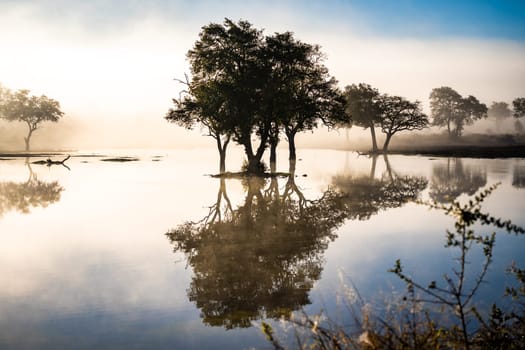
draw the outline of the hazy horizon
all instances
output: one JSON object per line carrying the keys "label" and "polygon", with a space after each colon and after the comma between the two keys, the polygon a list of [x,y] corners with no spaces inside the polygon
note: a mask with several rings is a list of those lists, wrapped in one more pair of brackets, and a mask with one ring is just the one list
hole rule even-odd
{"label": "hazy horizon", "polygon": [[[450,86],[463,95],[473,95],[489,106],[494,101],[511,102],[514,98],[525,96],[525,4],[515,1],[477,3],[473,1],[429,3],[405,2],[397,5],[372,2],[350,1],[307,2],[291,1],[280,2],[230,1],[219,5],[209,1],[186,2],[182,1],[124,2],[114,1],[48,1],[45,5],[36,1],[0,1],[0,46],[4,54],[0,56],[0,83],[11,89],[30,89],[34,95],[44,94],[59,101],[66,116],[57,124],[43,126],[47,129],[35,132],[35,149],[39,143],[56,143],[58,147],[169,147],[212,144],[198,131],[188,132],[166,122],[163,117],[182,87],[174,79],[190,72],[185,56],[197,38],[201,27],[211,22],[222,22],[224,17],[247,20],[266,34],[290,30],[302,41],[321,45],[326,57],[326,65],[341,87],[353,83],[366,82],[384,92],[422,101],[424,108],[428,113],[428,95],[433,87]],[[2,123],[0,129],[4,142],[12,139],[11,134],[23,127]],[[353,137],[366,136],[363,132],[352,130]],[[46,132],[53,139],[45,142]]]}

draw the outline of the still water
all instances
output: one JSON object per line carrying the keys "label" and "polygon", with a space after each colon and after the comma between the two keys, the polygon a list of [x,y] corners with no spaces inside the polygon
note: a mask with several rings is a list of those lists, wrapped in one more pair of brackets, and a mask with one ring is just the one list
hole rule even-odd
{"label": "still water", "polygon": [[[0,159],[0,349],[90,349],[94,348],[217,349],[272,348],[259,329],[261,319],[277,319],[301,308],[311,314],[324,310],[332,319],[344,318],[344,284],[355,284],[363,298],[371,302],[402,291],[404,286],[387,270],[400,258],[407,272],[424,282],[439,278],[453,266],[456,252],[444,248],[446,228],[453,228],[453,219],[413,201],[417,199],[443,201],[466,198],[488,185],[502,183],[486,201],[483,208],[492,214],[525,226],[525,159],[472,159],[395,156],[372,159],[349,152],[326,150],[300,150],[295,176],[264,180],[218,179],[206,176],[219,168],[214,149],[154,151],[134,150],[73,154],[66,167],[29,164],[22,158]],[[513,260],[525,266],[525,238],[498,233],[493,264],[477,299],[481,306],[502,300],[503,286],[513,280],[503,272]],[[243,153],[233,149],[227,160],[228,170],[239,170]],[[138,157],[136,162],[105,162],[101,159],[122,155]],[[288,171],[288,163],[282,158],[277,170]],[[481,256],[473,255],[470,266],[475,270]]]}

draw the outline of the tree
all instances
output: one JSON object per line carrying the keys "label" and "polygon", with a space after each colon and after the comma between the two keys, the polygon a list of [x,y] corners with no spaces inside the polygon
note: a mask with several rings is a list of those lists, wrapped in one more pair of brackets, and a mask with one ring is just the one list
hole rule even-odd
{"label": "tree", "polygon": [[201,82],[195,79],[191,84],[189,81],[184,82],[190,90],[183,92],[184,96],[173,100],[175,107],[170,109],[165,117],[169,121],[177,124],[188,129],[191,129],[199,124],[207,129],[208,135],[215,139],[220,158],[219,163],[220,172],[224,174],[226,167],[226,150],[231,138],[231,134],[227,125],[228,117],[227,99],[219,82],[213,80]]}
{"label": "tree", "polygon": [[375,132],[375,126],[379,124],[381,115],[381,96],[378,90],[367,84],[361,83],[358,85],[353,84],[345,87],[344,93],[347,101],[346,112],[349,117],[351,117],[351,122],[366,129],[369,128],[371,133],[372,141],[372,152],[377,152],[378,149]]}
{"label": "tree", "polygon": [[[272,130],[279,132],[280,127],[284,130],[289,146],[289,158],[292,169],[296,160],[296,154],[295,137],[297,133],[316,128],[319,121],[329,126],[333,126],[336,122],[344,119],[344,97],[337,87],[337,81],[328,74],[328,69],[322,64],[324,57],[318,45],[310,45],[294,39],[292,32],[277,33],[266,38],[266,57],[271,67],[264,102],[275,126]],[[274,151],[279,136],[272,135],[270,162],[275,161]]]}
{"label": "tree", "polygon": [[507,118],[511,116],[512,112],[509,108],[509,105],[505,102],[492,102],[492,103],[487,113],[488,117],[494,119],[496,124],[496,128],[499,130],[501,126],[501,123]]}
{"label": "tree", "polygon": [[429,123],[428,118],[421,110],[421,106],[419,101],[411,102],[402,97],[384,95],[381,99],[382,108],[382,113],[380,121],[381,131],[387,135],[383,147],[383,152],[387,152],[390,141],[393,135],[398,132],[408,130],[421,130],[427,127]]}
{"label": "tree", "polygon": [[53,122],[57,122],[64,114],[60,109],[60,103],[44,95],[38,97],[29,95],[29,90],[20,90],[14,93],[4,94],[4,101],[1,107],[2,116],[9,121],[16,121],[25,122],[28,127],[28,135],[24,138],[26,151],[30,151],[30,140],[33,133],[41,127],[41,123],[48,121]]}
{"label": "tree", "polygon": [[525,116],[525,98],[517,98],[512,101],[514,113],[513,114],[513,116],[516,118],[520,118]]}
{"label": "tree", "polygon": [[519,120],[515,120],[514,125],[515,129],[518,135],[519,134],[523,134],[523,133],[525,129],[521,122]]}
{"label": "tree", "polygon": [[304,43],[294,39],[291,32],[280,33],[264,38],[261,31],[256,29],[247,21],[233,22],[226,18],[223,24],[211,24],[204,26],[194,46],[187,54],[191,67],[192,81],[185,82],[188,88],[179,99],[174,99],[175,107],[168,112],[166,119],[188,128],[198,124],[206,126],[217,142],[222,164],[226,146],[230,139],[243,146],[247,159],[246,170],[250,173],[259,173],[263,171],[262,157],[266,148],[270,146],[270,161],[275,171],[276,151],[280,132],[284,131],[289,142],[290,160],[296,161],[295,137],[298,132],[315,128],[320,120],[329,125],[333,124],[336,118],[342,118],[345,103],[336,85],[336,80],[329,76],[327,68],[322,64],[324,58],[318,46]]}
{"label": "tree", "polygon": [[489,118],[504,119],[510,117],[512,112],[509,108],[509,105],[505,102],[493,102],[488,110],[487,114]]}
{"label": "tree", "polygon": [[[471,125],[475,120],[487,117],[487,109],[486,105],[481,103],[473,96],[469,95],[466,99],[450,87],[441,87],[433,89],[430,95],[430,101],[431,115],[433,118],[432,124],[436,126],[442,127],[446,126],[449,136],[461,136],[465,125]],[[454,129],[451,128],[454,123]]]}
{"label": "tree", "polygon": [[[224,111],[219,117],[222,125],[228,125],[228,130],[233,140],[243,146],[248,160],[247,171],[254,173],[261,172],[261,160],[268,141],[271,123],[261,110],[261,101],[266,66],[262,56],[262,50],[263,40],[261,31],[257,30],[247,21],[233,22],[226,18],[223,25],[213,23],[203,27],[199,37],[193,48],[187,54],[191,68],[193,86],[206,85],[213,81],[220,90],[220,104]],[[202,96],[194,96],[202,105],[208,105],[210,101],[217,102],[208,96],[209,90]],[[253,133],[259,137],[259,144],[254,147],[251,142]],[[193,95],[195,90],[190,89],[189,93]],[[211,89],[212,94],[218,89]]]}

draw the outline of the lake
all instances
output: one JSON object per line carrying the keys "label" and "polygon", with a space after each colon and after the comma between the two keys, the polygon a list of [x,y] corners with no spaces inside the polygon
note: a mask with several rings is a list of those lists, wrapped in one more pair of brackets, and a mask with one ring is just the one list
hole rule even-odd
{"label": "lake", "polygon": [[[444,248],[446,228],[453,229],[454,220],[413,200],[434,200],[445,203],[456,198],[461,200],[490,185],[502,183],[485,201],[483,210],[525,227],[525,159],[467,159],[392,155],[374,159],[346,151],[299,149],[295,176],[266,179],[220,179],[207,176],[219,170],[215,149],[169,150],[105,150],[73,153],[67,167],[27,164],[25,158],[5,158],[0,163],[0,349],[150,349],[230,349],[271,348],[260,329],[262,319],[274,320],[299,309],[313,315],[323,310],[331,319],[346,320],[344,301],[352,297],[345,286],[354,285],[362,297],[373,304],[405,290],[395,275],[386,272],[400,258],[407,273],[422,281],[438,280],[453,267],[457,252]],[[477,297],[481,308],[502,300],[503,286],[513,281],[504,271],[514,261],[525,267],[525,238],[498,232],[493,263]],[[227,158],[227,170],[238,171],[244,158],[240,149],[232,149]],[[281,151],[277,170],[288,172],[287,151]],[[137,161],[122,162],[100,161],[114,156],[137,156]],[[472,255],[469,267],[475,270],[480,264],[481,254]]]}

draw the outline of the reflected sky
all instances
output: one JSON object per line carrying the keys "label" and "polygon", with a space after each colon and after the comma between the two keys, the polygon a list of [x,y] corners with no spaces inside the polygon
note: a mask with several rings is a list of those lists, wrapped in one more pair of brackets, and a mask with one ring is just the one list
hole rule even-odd
{"label": "reflected sky", "polygon": [[[69,348],[73,341],[79,348],[136,346],[140,348],[236,348],[261,347],[267,345],[258,328],[226,330],[224,326],[210,327],[203,321],[203,310],[189,296],[198,271],[185,251],[176,250],[164,233],[188,221],[197,221],[209,214],[209,206],[216,202],[221,181],[204,175],[215,171],[217,162],[211,149],[125,152],[129,156],[137,156],[140,161],[124,163],[101,162],[97,157],[73,157],[67,162],[72,171],[59,167],[31,166],[38,180],[48,184],[56,183],[61,189],[60,196],[46,206],[32,206],[28,213],[8,209],[0,219],[0,333],[0,347]],[[450,218],[404,199],[401,205],[382,207],[364,220],[345,220],[333,226],[334,241],[326,242],[313,256],[319,272],[310,276],[313,282],[307,289],[307,311],[316,312],[323,309],[337,313],[336,295],[341,289],[338,271],[343,270],[345,275],[354,282],[364,296],[371,298],[400,284],[385,272],[400,257],[413,276],[431,279],[442,274],[436,268],[447,268],[453,255],[442,248],[445,240],[444,229],[452,225]],[[307,200],[319,200],[328,189],[337,190],[333,180],[366,178],[384,187],[396,179],[424,177],[429,183],[419,193],[422,199],[430,199],[436,170],[460,162],[462,167],[485,177],[487,186],[501,180],[501,185],[486,202],[485,210],[524,225],[522,190],[515,186],[516,170],[525,167],[523,159],[485,160],[390,156],[387,161],[379,156],[371,178],[372,159],[345,152],[322,150],[301,150],[294,183]],[[499,274],[512,259],[521,260],[524,243],[517,237],[502,235],[497,237],[495,258],[488,284],[480,293],[488,299],[502,295],[492,287],[508,280]],[[30,177],[24,160],[0,161],[0,183],[26,183]],[[228,197],[234,212],[246,208],[247,188],[240,180],[225,180]],[[234,149],[228,159],[228,169],[240,168],[240,155]],[[287,181],[281,178],[277,186],[280,194],[284,193]],[[279,159],[278,169],[287,169],[286,159]],[[270,182],[253,192],[264,194]],[[467,198],[462,191],[457,198]],[[255,256],[246,254],[247,262]],[[221,269],[211,269],[220,275]]]}

